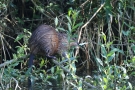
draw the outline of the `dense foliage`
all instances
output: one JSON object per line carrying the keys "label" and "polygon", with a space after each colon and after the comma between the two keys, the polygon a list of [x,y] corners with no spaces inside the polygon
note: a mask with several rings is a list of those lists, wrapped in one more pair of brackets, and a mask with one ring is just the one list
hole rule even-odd
{"label": "dense foliage", "polygon": [[[17,90],[22,88],[24,90],[27,88],[27,80],[28,76],[31,76],[32,80],[35,81],[34,86],[35,90],[46,90],[52,86],[57,89],[62,89],[71,90],[69,89],[78,90],[83,90],[93,89],[97,90],[97,88],[100,90],[134,90],[135,88],[135,38],[135,0],[1,0],[0,3],[0,90]],[[76,38],[79,43],[80,47],[73,50],[69,50],[68,59],[64,60],[64,58],[58,58],[58,64],[54,63],[50,60],[40,56],[36,56],[33,67],[33,72],[29,74],[29,69],[27,66],[28,57],[30,52],[28,45],[28,40],[31,36],[31,32],[37,27],[43,23],[55,27],[57,31],[62,32],[66,32],[72,38]],[[86,85],[90,83],[92,85]]]}

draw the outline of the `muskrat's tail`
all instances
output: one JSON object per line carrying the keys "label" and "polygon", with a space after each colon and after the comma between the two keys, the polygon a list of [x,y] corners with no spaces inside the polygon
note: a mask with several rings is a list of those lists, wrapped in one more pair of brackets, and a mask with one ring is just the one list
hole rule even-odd
{"label": "muskrat's tail", "polygon": [[[29,59],[28,64],[29,70],[30,68],[30,73],[32,73],[32,67],[34,58],[34,54],[31,53]],[[32,89],[33,85],[32,87],[31,77],[28,77],[28,90],[34,90]]]}

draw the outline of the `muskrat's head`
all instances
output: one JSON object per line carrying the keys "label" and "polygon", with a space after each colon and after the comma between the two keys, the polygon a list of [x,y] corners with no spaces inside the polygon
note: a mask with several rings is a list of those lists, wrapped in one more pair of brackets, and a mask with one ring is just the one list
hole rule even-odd
{"label": "muskrat's head", "polygon": [[58,51],[61,55],[62,53],[62,56],[66,56],[64,54],[70,49],[78,46],[78,44],[76,40],[68,36],[68,35],[64,33],[60,33],[58,34],[59,40],[59,46]]}
{"label": "muskrat's head", "polygon": [[68,36],[67,34],[63,33],[59,33],[58,37],[59,35],[59,41],[60,45],[63,45],[60,47],[66,47],[64,48],[70,49],[70,48],[78,46],[77,40],[76,40],[73,38]]}

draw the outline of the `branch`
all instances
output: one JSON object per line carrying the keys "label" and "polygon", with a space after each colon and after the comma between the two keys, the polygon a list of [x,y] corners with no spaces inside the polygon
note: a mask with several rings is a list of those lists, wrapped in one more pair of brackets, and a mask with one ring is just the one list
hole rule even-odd
{"label": "branch", "polygon": [[[71,75],[72,75],[69,70],[68,70],[60,64],[55,60],[52,60],[52,62],[58,66],[66,72]],[[77,79],[82,81],[83,83],[89,87],[93,88],[97,88],[95,86],[91,85],[92,84],[85,82],[87,81],[82,80],[82,78],[81,78],[76,75]]]}
{"label": "branch", "polygon": [[12,59],[1,64],[0,63],[0,68],[8,65],[14,62],[15,62],[20,59],[24,59],[28,57],[30,55],[26,55],[19,58],[13,59]]}
{"label": "branch", "polygon": [[82,31],[83,28],[87,26],[90,22],[96,15],[103,7],[105,4],[104,2],[103,4],[101,4],[100,8],[99,8],[89,20],[89,21],[86,22],[81,28],[78,41],[79,42],[81,37]]}
{"label": "branch", "polygon": [[[80,41],[82,32],[82,29],[87,26],[90,22],[97,14],[103,7],[105,4],[104,2],[103,4],[101,4],[100,8],[96,11],[92,17],[81,27],[78,38],[78,43]],[[76,57],[79,51],[79,47],[76,51],[75,56]],[[86,0],[88,1],[90,0]]]}

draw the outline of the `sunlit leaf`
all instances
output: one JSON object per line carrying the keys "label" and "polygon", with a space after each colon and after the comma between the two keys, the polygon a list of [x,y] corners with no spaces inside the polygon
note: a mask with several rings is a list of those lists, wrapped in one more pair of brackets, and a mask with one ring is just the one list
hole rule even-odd
{"label": "sunlit leaf", "polygon": [[44,75],[41,73],[40,72],[40,76],[43,80]]}
{"label": "sunlit leaf", "polygon": [[77,24],[73,27],[73,31],[74,30],[80,26],[84,25],[83,24],[83,22],[81,22]]}
{"label": "sunlit leaf", "polygon": [[72,22],[69,16],[66,16],[70,25],[72,25]]}
{"label": "sunlit leaf", "polygon": [[58,23],[58,18],[56,16],[55,20],[55,24],[57,27]]}
{"label": "sunlit leaf", "polygon": [[128,83],[130,90],[132,90],[132,88],[133,88],[131,83],[129,81]]}
{"label": "sunlit leaf", "polygon": [[84,42],[86,43],[80,43],[79,46],[82,46],[87,44],[89,43]]}
{"label": "sunlit leaf", "polygon": [[72,10],[74,9],[70,8],[69,8],[68,12],[68,16],[71,16]]}
{"label": "sunlit leaf", "polygon": [[83,90],[82,87],[82,79],[80,79],[79,82],[78,90]]}
{"label": "sunlit leaf", "polygon": [[133,64],[134,63],[135,65],[135,56],[133,56],[131,60]]}
{"label": "sunlit leaf", "polygon": [[113,40],[112,42],[107,42],[106,47],[108,48],[113,44]]}
{"label": "sunlit leaf", "polygon": [[121,68],[124,74],[126,74],[127,71],[126,68],[125,68],[121,66]]}
{"label": "sunlit leaf", "polygon": [[77,17],[78,17],[79,11],[74,10],[73,13],[72,17],[75,22]]}
{"label": "sunlit leaf", "polygon": [[45,60],[44,62],[43,58],[40,64],[40,67],[44,66]]}
{"label": "sunlit leaf", "polygon": [[102,33],[101,31],[101,35],[103,39],[105,42],[106,44],[106,36],[103,31]]}
{"label": "sunlit leaf", "polygon": [[112,55],[108,57],[108,62],[111,62],[115,57],[115,53],[112,54]]}
{"label": "sunlit leaf", "polygon": [[107,78],[103,78],[104,82],[107,83],[108,83],[108,79]]}
{"label": "sunlit leaf", "polygon": [[24,34],[19,34],[16,38],[14,42],[16,42],[20,40],[24,37]]}
{"label": "sunlit leaf", "polygon": [[102,59],[96,58],[97,62],[102,66],[103,66],[103,62],[100,60]]}

